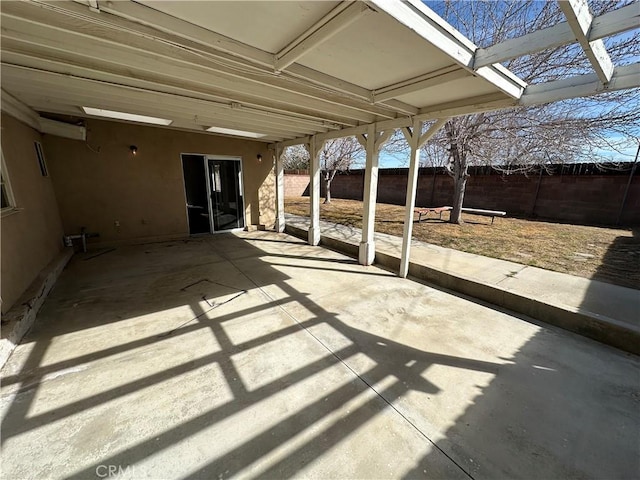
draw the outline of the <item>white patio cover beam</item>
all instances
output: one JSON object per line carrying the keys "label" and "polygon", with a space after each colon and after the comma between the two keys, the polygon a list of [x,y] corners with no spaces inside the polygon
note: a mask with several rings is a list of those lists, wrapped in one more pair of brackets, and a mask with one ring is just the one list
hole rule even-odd
{"label": "white patio cover beam", "polygon": [[[185,96],[148,90],[82,78],[74,76],[9,65],[2,63],[3,75],[3,85],[10,86],[13,91],[20,92],[23,85],[29,85],[31,90],[22,93],[34,108],[49,111],[56,108],[59,99],[78,105],[90,106],[161,117],[171,111],[174,126],[181,122],[187,122],[194,126],[193,111],[205,111],[207,116],[198,117],[201,127],[219,126],[268,134],[272,137],[281,138],[300,136],[318,129],[296,125],[294,120],[284,124],[274,123],[268,114],[251,109],[247,111],[217,102],[191,98]],[[68,107],[59,113],[73,115],[78,113],[77,108]],[[47,93],[60,88],[64,93],[53,98]],[[226,120],[226,124],[218,124],[222,120]]]}
{"label": "white patio cover beam", "polygon": [[84,126],[74,125],[69,123],[48,119],[41,116],[39,120],[40,124],[40,130],[42,133],[75,140],[86,141],[86,129]]}
{"label": "white patio cover beam", "polygon": [[310,195],[310,224],[308,232],[308,241],[309,245],[315,246],[319,245],[321,233],[320,228],[320,185],[321,177],[319,152],[325,142],[319,141],[315,136],[311,136],[308,146],[310,157],[309,185]]}
{"label": "white patio cover beam", "polygon": [[308,29],[274,56],[274,67],[275,71],[282,71],[292,64],[306,53],[330,38],[366,14],[371,11],[366,4],[358,2],[342,2],[335,8],[315,24]]}
{"label": "white patio cover beam", "polygon": [[439,131],[449,118],[438,119],[423,135],[422,130],[423,122],[419,120],[414,120],[413,129],[403,128],[403,132],[411,148],[409,173],[407,187],[402,247],[399,276],[403,278],[407,278],[409,267],[410,251],[414,217],[414,213],[420,158],[421,147]]}
{"label": "white patio cover beam", "polygon": [[[559,47],[576,41],[576,37],[571,27],[566,21],[513,39],[509,39],[489,47],[478,49],[475,54],[474,68],[479,68],[548,49]],[[640,27],[640,10],[637,3],[635,3],[602,15],[593,19],[588,35],[588,42],[590,42]]]}
{"label": "white patio cover beam", "polygon": [[394,98],[406,94],[411,93],[465,77],[470,75],[470,73],[456,65],[448,67],[423,75],[375,90],[373,92],[374,102],[379,102]]}
{"label": "white patio cover beam", "polygon": [[290,146],[300,145],[307,144],[311,141],[311,136],[304,136],[306,137],[301,137],[293,139],[278,142],[274,145],[276,146],[283,149]]}
{"label": "white patio cover beam", "polygon": [[[284,113],[238,102],[232,102],[199,92],[202,98],[194,98],[190,95],[191,91],[184,88],[163,85],[140,79],[134,79],[111,73],[103,81],[89,80],[92,70],[52,61],[37,59],[41,66],[48,70],[40,70],[16,65],[30,61],[28,57],[9,51],[3,51],[2,68],[13,76],[18,75],[34,80],[34,76],[41,79],[56,77],[60,79],[59,83],[64,86],[86,84],[89,95],[93,98],[107,99],[109,94],[106,90],[113,92],[114,88],[129,83],[127,87],[120,87],[127,90],[138,89],[142,95],[152,94],[170,97],[167,104],[163,101],[153,103],[158,107],[171,105],[172,98],[181,98],[179,105],[183,107],[191,106],[206,101],[206,114],[220,120],[229,120],[246,121],[256,128],[263,126],[269,128],[274,127],[296,136],[314,133],[320,130],[336,130],[341,126],[330,121],[294,113]],[[43,99],[47,97],[49,89],[42,89],[39,94]],[[65,73],[54,73],[54,69],[67,71]],[[3,47],[11,42],[3,41]],[[19,75],[15,70],[23,70]]]}
{"label": "white patio cover beam", "polygon": [[391,0],[367,0],[376,9],[384,12],[412,30],[451,58],[471,73],[483,78],[508,95],[517,99],[523,94],[526,83],[500,65],[491,65],[480,68],[474,67],[474,55],[478,47],[452,27],[419,0],[406,0],[402,2]]}
{"label": "white patio cover beam", "polygon": [[357,135],[356,137],[366,151],[366,160],[364,186],[362,240],[359,246],[359,263],[366,266],[371,265],[375,258],[375,243],[374,239],[375,223],[375,215],[377,195],[379,160],[379,152],[384,143],[389,139],[394,130],[390,129],[380,132],[376,131],[376,126],[373,124],[367,127],[366,134]]}
{"label": "white patio cover beam", "polygon": [[[178,36],[190,42],[189,48],[211,53],[211,49],[231,54],[231,58],[243,59],[254,64],[274,68],[273,55],[254,47],[242,43],[220,34],[133,2],[120,2],[111,2],[106,6],[102,6],[102,11],[107,12],[115,16],[144,25],[149,24],[168,34]],[[320,86],[351,95],[355,98],[366,100],[371,99],[371,91],[362,87],[331,76],[299,64],[291,64],[286,69],[286,73]],[[402,113],[413,115],[417,113],[417,109],[402,102],[391,100],[383,104]]]}
{"label": "white patio cover beam", "polygon": [[[291,104],[299,108],[310,109],[362,123],[368,123],[379,117],[392,119],[400,112],[406,113],[412,106],[391,102],[372,106],[370,90],[360,88],[357,93],[340,94],[326,91],[330,86],[319,88],[313,84],[323,86],[328,76],[302,83],[285,75],[274,75],[272,62],[266,67],[197,44],[191,40],[181,41],[178,51],[172,46],[177,40],[170,35],[126,21],[112,14],[112,9],[102,9],[109,15],[93,13],[81,4],[63,2],[37,3],[42,8],[40,13],[28,4],[8,2],[3,8],[3,51],[5,38],[28,44],[35,38],[42,38],[52,26],[61,30],[59,43],[54,46],[48,44],[38,45],[38,49],[55,50],[56,58],[75,58],[79,55],[90,58],[106,58],[113,53],[113,45],[122,36],[117,30],[136,37],[128,38],[126,44],[119,45],[119,70],[136,72],[136,78],[165,76],[170,71],[172,76],[206,85],[211,89],[233,93],[234,99],[243,103],[248,103],[247,95],[254,99],[261,98],[267,104],[277,102],[282,105]],[[92,36],[89,29],[79,32],[76,27],[78,18],[92,24],[110,27],[102,30],[100,37]],[[52,25],[48,9],[60,14]],[[143,6],[138,15],[144,15],[152,9]],[[112,8],[121,8],[120,2],[113,2]],[[343,89],[355,90],[342,81]],[[158,21],[170,16],[160,13]],[[212,39],[222,40],[216,34]],[[295,76],[301,78],[300,72]]]}
{"label": "white patio cover beam", "polygon": [[631,65],[616,67],[609,83],[604,87],[597,74],[591,74],[576,76],[565,79],[528,86],[518,104],[522,106],[529,106],[580,97],[586,97],[610,91],[615,91],[640,87],[640,62]]}
{"label": "white patio cover beam", "polygon": [[558,2],[561,9],[566,18],[569,25],[602,83],[607,84],[613,75],[614,67],[612,62],[602,40],[589,41],[589,32],[591,28],[593,19],[586,0],[559,0]]}
{"label": "white patio cover beam", "polygon": [[[581,97],[587,97],[610,91],[615,91],[634,88],[640,88],[640,63],[629,65],[616,68],[609,83],[604,87],[596,74],[579,75],[565,79],[528,86],[520,100],[496,100],[493,95],[479,97],[471,102],[467,101],[451,102],[430,108],[413,118],[425,121],[445,117],[455,117],[485,111],[494,111],[522,106],[529,106]],[[368,129],[370,125],[363,125],[316,135],[324,140],[361,134]],[[377,130],[395,129],[410,126],[412,122],[411,118],[406,117],[397,119],[381,121],[373,124]],[[277,143],[282,147],[301,144],[308,142],[310,137],[301,137]]]}
{"label": "white patio cover beam", "polygon": [[30,126],[36,130],[41,132],[40,119],[39,114],[21,101],[10,94],[3,89],[1,89],[1,102],[2,110],[17,119]]}
{"label": "white patio cover beam", "polygon": [[2,89],[1,96],[2,111],[30,126],[34,129],[42,133],[84,141],[86,138],[86,130],[84,126],[79,126],[42,117],[30,107],[18,99]]}
{"label": "white patio cover beam", "polygon": [[[263,66],[273,67],[273,55],[269,53],[218,33],[135,2],[123,1],[112,1],[101,4],[101,11],[126,20],[146,26],[151,26],[155,29],[171,35],[175,35],[187,40],[200,44],[201,46],[232,54],[238,58],[244,59]],[[61,2],[55,0],[41,1],[41,3],[54,7]],[[86,13],[86,9],[76,8],[74,13],[81,14]],[[102,21],[112,23],[116,21],[103,16]],[[65,9],[72,10],[68,4],[64,4]],[[122,23],[123,29],[128,25]]]}
{"label": "white patio cover beam", "polygon": [[284,190],[284,167],[282,159],[283,149],[277,145],[275,146],[274,156],[276,179],[276,219],[275,226],[276,232],[283,233],[285,229],[285,213]]}
{"label": "white patio cover beam", "polygon": [[589,35],[589,41],[600,39],[640,27],[640,9],[637,2],[610,12],[604,14],[593,19]]}
{"label": "white patio cover beam", "polygon": [[504,96],[493,94],[487,94],[476,97],[460,100],[448,102],[421,109],[421,113],[415,117],[422,120],[432,120],[444,117],[452,117],[472,114],[490,110],[496,110],[513,107],[519,102],[515,99],[504,99]]}
{"label": "white patio cover beam", "polygon": [[[423,109],[422,113],[413,117],[405,117],[389,120],[385,120],[369,124],[321,133],[316,135],[317,138],[324,140],[347,137],[352,135],[357,137],[367,132],[370,125],[374,125],[377,131],[383,131],[411,126],[414,119],[426,121],[446,117],[460,116],[485,111],[516,107],[517,103],[514,99],[506,99],[501,95],[489,94],[465,100],[456,101],[438,105],[428,109]],[[295,138],[277,143],[282,147],[304,144],[309,142],[310,136]]]}

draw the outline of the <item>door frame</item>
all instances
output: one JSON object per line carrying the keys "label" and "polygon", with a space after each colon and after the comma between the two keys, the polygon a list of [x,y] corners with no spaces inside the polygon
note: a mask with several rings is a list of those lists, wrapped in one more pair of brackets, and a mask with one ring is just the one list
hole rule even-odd
{"label": "door frame", "polygon": [[215,225],[213,217],[213,208],[211,194],[211,187],[209,177],[206,178],[206,183],[209,202],[209,213],[211,230],[211,234],[225,233],[228,232],[242,231],[246,226],[246,205],[244,187],[245,183],[244,176],[244,168],[242,156],[214,155],[205,155],[204,161],[205,165],[205,170],[208,176],[212,175],[210,174],[208,160],[221,161],[236,161],[240,163],[240,177],[239,179],[241,183],[239,190],[242,196],[242,216],[244,227],[239,227],[231,229],[221,230],[215,230]]}
{"label": "door frame", "polygon": [[[189,219],[189,211],[187,198],[186,185],[184,171],[184,156],[197,156],[206,157],[206,155],[199,153],[182,152],[180,155],[180,169],[182,180],[182,184],[183,196],[185,204],[185,217],[187,224],[187,232],[189,236],[198,236],[207,235],[211,233],[211,220],[209,221],[210,225],[210,229],[209,233],[204,232],[195,234],[191,233],[191,225]],[[205,181],[206,179],[207,170],[206,167],[206,160],[204,161],[205,169]]]}
{"label": "door frame", "polygon": [[[185,200],[185,212],[188,228],[190,229],[189,223],[187,202],[186,201],[186,188],[184,175],[184,171],[182,167],[182,156],[187,155],[199,156],[203,157],[203,161],[205,172],[205,180],[208,202],[210,231],[209,234],[215,234],[240,231],[247,227],[246,216],[246,198],[245,191],[244,162],[242,156],[236,156],[196,153],[182,152],[180,155],[183,192],[183,196]],[[225,230],[215,230],[214,225],[210,183],[209,179],[210,173],[209,171],[208,160],[232,161],[236,161],[240,162],[240,174],[241,188],[239,189],[242,195],[242,217],[245,227],[241,227]]]}

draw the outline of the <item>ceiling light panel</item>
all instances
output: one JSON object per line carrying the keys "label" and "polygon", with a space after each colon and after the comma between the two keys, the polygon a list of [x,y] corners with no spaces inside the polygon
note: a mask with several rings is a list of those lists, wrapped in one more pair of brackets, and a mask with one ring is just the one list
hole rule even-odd
{"label": "ceiling light panel", "polygon": [[260,138],[268,136],[265,134],[253,132],[232,129],[212,126],[213,127],[207,128],[207,132],[219,133],[223,134],[241,136],[253,138]]}
{"label": "ceiling light panel", "polygon": [[135,114],[88,107],[81,107],[87,115],[103,117],[107,118],[121,120],[158,125],[162,125],[166,126],[170,125],[173,121],[168,119]]}

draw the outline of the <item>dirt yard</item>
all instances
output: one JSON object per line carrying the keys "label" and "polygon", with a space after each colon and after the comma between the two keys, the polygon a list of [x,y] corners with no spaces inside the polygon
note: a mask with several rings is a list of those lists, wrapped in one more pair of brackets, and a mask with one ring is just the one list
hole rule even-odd
{"label": "dirt yard", "polygon": [[[436,215],[430,214],[429,219],[420,223],[414,222],[413,237],[418,240],[445,247],[598,280],[633,288],[640,289],[640,229],[595,227],[511,218],[496,218],[492,226],[490,217],[463,214],[464,225],[448,224],[448,213],[444,213],[442,222]],[[329,204],[321,204],[321,219],[361,228],[362,201],[335,199]],[[404,206],[377,204],[375,231],[402,236],[404,212]],[[286,198],[286,213],[309,216],[309,197]]]}

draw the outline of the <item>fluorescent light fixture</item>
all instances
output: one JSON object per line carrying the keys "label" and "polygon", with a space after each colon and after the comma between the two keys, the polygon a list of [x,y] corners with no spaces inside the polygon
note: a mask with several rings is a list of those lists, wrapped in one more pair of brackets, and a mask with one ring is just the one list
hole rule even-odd
{"label": "fluorescent light fixture", "polygon": [[162,125],[169,126],[173,121],[171,120],[148,116],[128,113],[82,106],[82,108],[86,114],[114,119],[131,121],[135,122],[146,123],[157,125]]}
{"label": "fluorescent light fixture", "polygon": [[225,128],[212,126],[206,130],[210,132],[225,134],[232,135],[241,136],[253,138],[261,138],[267,136],[266,134],[245,131]]}

